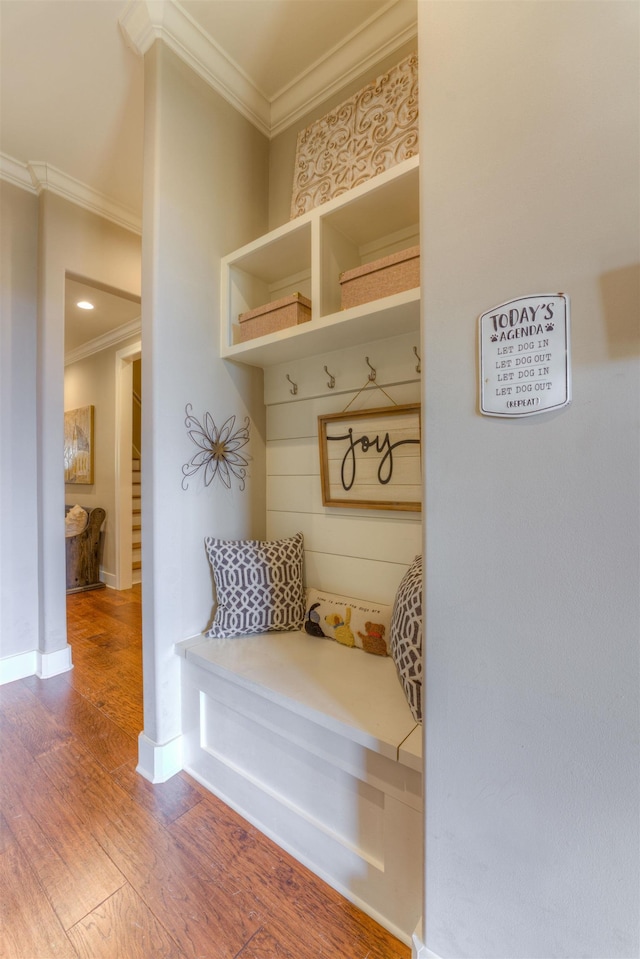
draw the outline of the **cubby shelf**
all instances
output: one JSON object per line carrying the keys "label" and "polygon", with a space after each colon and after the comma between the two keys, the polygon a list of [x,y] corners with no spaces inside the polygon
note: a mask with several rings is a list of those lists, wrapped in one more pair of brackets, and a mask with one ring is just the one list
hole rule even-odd
{"label": "cubby shelf", "polygon": [[[413,157],[295,219],[223,258],[221,284],[221,357],[237,362],[262,367],[418,330],[420,313],[420,289],[416,288],[345,310],[340,309],[340,274],[385,255],[419,244],[418,157]],[[312,317],[309,322],[242,342],[235,342],[238,314],[298,291],[312,300]]]}

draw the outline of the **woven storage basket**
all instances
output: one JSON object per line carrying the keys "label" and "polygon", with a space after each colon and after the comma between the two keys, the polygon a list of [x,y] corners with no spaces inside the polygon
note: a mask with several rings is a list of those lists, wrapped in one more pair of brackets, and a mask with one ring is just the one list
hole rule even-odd
{"label": "woven storage basket", "polygon": [[415,246],[382,258],[345,272],[340,275],[341,293],[341,306],[345,309],[420,286],[420,247]]}
{"label": "woven storage basket", "polygon": [[239,315],[240,335],[240,342],[242,342],[309,321],[311,317],[311,302],[299,293],[291,295],[264,305]]}

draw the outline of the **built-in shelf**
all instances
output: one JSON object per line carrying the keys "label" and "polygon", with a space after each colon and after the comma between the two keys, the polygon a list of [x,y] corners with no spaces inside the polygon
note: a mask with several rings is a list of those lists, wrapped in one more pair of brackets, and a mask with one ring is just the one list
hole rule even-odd
{"label": "built-in shelf", "polygon": [[[419,243],[419,210],[418,157],[413,157],[280,227],[225,257],[222,262],[221,303],[221,356],[234,361],[261,367],[419,330],[420,292],[417,288],[346,310],[341,309],[340,276],[343,272]],[[312,301],[312,317],[309,322],[244,342],[237,342],[239,314],[295,292],[300,292]]]}

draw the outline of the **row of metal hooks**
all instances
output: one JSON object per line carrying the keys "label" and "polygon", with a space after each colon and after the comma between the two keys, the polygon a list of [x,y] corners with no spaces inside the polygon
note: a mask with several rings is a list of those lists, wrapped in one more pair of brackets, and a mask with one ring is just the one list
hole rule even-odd
{"label": "row of metal hooks", "polygon": [[[376,369],[372,365],[368,356],[364,358],[369,369],[368,381],[375,383],[377,375]],[[336,378],[330,372],[325,364],[324,371],[328,376],[327,387],[334,390],[336,383]],[[298,386],[287,373],[286,378],[291,385],[290,393],[297,396],[298,390]],[[415,369],[417,373],[421,373],[421,360],[416,346],[413,346],[413,352],[418,361]]]}

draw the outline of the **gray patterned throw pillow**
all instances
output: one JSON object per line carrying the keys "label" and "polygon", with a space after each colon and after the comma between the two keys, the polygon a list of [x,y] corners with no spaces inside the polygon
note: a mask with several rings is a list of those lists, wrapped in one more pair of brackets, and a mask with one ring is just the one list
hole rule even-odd
{"label": "gray patterned throw pillow", "polygon": [[205,545],[212,568],[216,592],[217,606],[212,626],[204,635],[211,638],[230,638],[276,630],[300,629],[303,623],[305,608],[305,593],[303,583],[303,534],[298,532],[295,536],[275,541],[243,540],[223,540],[210,537],[205,538]]}
{"label": "gray patterned throw pillow", "polygon": [[398,588],[393,609],[390,633],[390,651],[414,719],[418,722],[422,722],[422,556],[417,556],[405,574]]}

